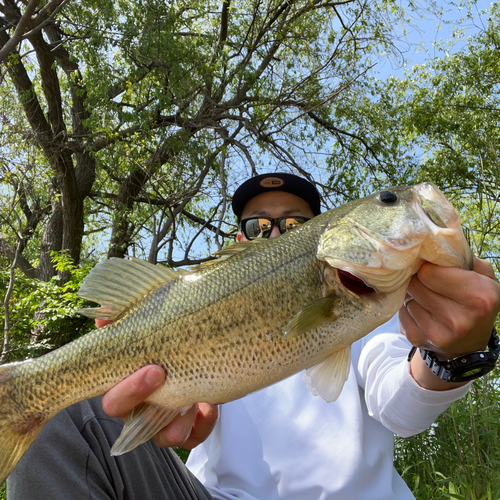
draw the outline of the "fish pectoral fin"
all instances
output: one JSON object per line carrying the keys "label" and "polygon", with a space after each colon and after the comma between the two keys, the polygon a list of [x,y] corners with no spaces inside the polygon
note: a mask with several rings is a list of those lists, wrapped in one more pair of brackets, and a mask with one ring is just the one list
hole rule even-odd
{"label": "fish pectoral fin", "polygon": [[93,268],[84,280],[77,296],[101,304],[102,308],[94,308],[80,309],[76,312],[91,318],[113,320],[117,317],[132,304],[167,281],[173,280],[187,273],[183,271],[175,271],[162,265],[156,265],[134,258],[126,259],[112,258],[103,261]]}
{"label": "fish pectoral fin", "polygon": [[121,455],[131,450],[150,439],[160,430],[173,420],[179,414],[185,414],[192,405],[181,407],[173,408],[147,403],[143,403],[130,412],[120,435],[111,448],[111,455],[116,456]]}
{"label": "fish pectoral fin", "polygon": [[327,402],[333,402],[338,398],[349,375],[351,360],[351,350],[350,346],[339,351],[336,351],[321,362],[306,370],[303,379],[313,395],[320,396]]}
{"label": "fish pectoral fin", "polygon": [[334,321],[337,317],[333,311],[334,308],[340,297],[334,294],[333,296],[326,297],[313,302],[297,313],[288,323],[285,333],[285,339],[289,339],[321,326],[326,323]]}

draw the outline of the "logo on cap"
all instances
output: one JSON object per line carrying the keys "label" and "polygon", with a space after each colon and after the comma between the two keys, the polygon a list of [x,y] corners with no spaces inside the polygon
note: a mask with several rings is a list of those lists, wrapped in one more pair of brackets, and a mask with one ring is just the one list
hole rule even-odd
{"label": "logo on cap", "polygon": [[268,177],[260,181],[260,185],[265,188],[275,188],[280,187],[285,184],[285,181],[279,178],[275,177]]}

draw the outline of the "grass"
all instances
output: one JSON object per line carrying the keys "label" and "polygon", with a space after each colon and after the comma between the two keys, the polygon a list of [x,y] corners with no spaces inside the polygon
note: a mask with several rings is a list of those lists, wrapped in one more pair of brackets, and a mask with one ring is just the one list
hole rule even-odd
{"label": "grass", "polygon": [[497,369],[489,375],[475,381],[468,396],[453,404],[427,432],[409,438],[396,440],[395,457],[395,466],[418,500],[439,500],[443,499],[468,500],[500,500],[500,436],[499,373]]}

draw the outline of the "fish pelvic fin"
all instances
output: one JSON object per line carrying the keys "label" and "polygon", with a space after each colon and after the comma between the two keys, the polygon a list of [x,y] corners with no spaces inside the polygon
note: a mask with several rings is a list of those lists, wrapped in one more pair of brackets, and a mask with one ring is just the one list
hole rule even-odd
{"label": "fish pelvic fin", "polygon": [[319,363],[306,370],[303,379],[314,396],[320,396],[328,403],[335,401],[340,395],[344,385],[349,375],[351,360],[351,346],[335,352]]}
{"label": "fish pelvic fin", "polygon": [[313,329],[320,327],[327,323],[334,321],[337,317],[333,311],[339,299],[337,294],[314,301],[296,314],[290,321],[287,326],[285,334],[285,339],[289,339],[295,337]]}
{"label": "fish pelvic fin", "polygon": [[38,434],[44,424],[42,416],[39,412],[34,411],[21,416],[18,412],[19,407],[11,395],[12,391],[13,373],[19,363],[12,363],[0,366],[0,485],[7,478]]}
{"label": "fish pelvic fin", "polygon": [[176,271],[161,265],[154,265],[148,262],[135,258],[127,259],[112,258],[103,261],[96,265],[84,280],[78,293],[79,297],[101,304],[101,308],[93,308],[79,309],[77,312],[88,317],[98,319],[114,320],[127,308],[141,298],[164,283],[183,275],[186,271]]}
{"label": "fish pelvic fin", "polygon": [[143,403],[130,412],[120,435],[111,448],[111,455],[116,456],[121,455],[131,450],[150,439],[160,430],[173,420],[179,413],[183,415],[187,412],[192,405],[178,408],[173,408],[147,403]]}

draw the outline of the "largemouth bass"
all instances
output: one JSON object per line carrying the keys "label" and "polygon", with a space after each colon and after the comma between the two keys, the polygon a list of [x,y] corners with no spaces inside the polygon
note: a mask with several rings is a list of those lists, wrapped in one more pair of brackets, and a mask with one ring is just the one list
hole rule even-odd
{"label": "largemouth bass", "polygon": [[350,345],[392,317],[402,305],[410,278],[425,261],[444,266],[472,269],[472,255],[462,232],[458,215],[440,191],[429,182],[412,187],[392,187],[322,214],[281,237],[229,247],[214,264],[178,272],[137,260],[110,259],[98,264],[87,277],[80,291],[81,296],[98,303],[101,307],[81,311],[89,317],[115,320],[110,324],[42,357],[0,366],[0,483],[7,476],[46,422],[64,408],[74,403],[100,395],[141,367],[153,363],[162,366],[167,374],[165,383],[130,417],[112,450],[113,454],[121,454],[144,442],[175,417],[197,402],[222,403],[234,400],[307,368],[307,382],[312,391],[330,401],[337,398],[348,375],[350,363]]}

